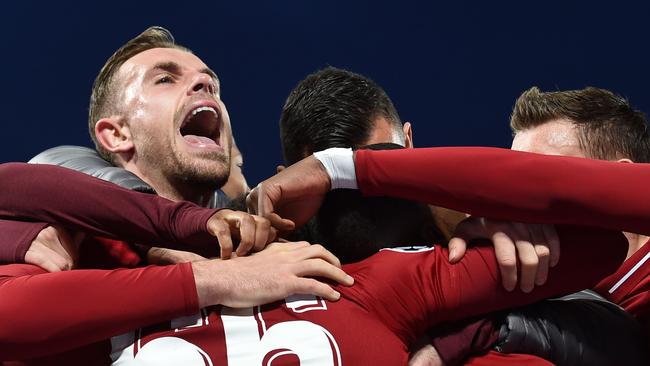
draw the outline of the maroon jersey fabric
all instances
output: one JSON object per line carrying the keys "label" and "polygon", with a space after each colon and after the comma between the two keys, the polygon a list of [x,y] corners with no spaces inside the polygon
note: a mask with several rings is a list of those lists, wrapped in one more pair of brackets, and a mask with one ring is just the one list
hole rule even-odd
{"label": "maroon jersey fabric", "polygon": [[[595,290],[612,302],[616,303],[638,319],[642,323],[646,330],[646,334],[650,337],[650,246],[649,242],[640,248],[631,256],[629,257],[617,271],[603,280],[596,286]],[[650,348],[650,338],[648,347]]]}
{"label": "maroon jersey fabric", "polygon": [[[62,224],[69,228],[87,232],[95,235],[164,247],[191,249],[214,255],[218,253],[218,241],[206,229],[207,220],[218,210],[202,208],[189,202],[173,202],[158,196],[131,191],[109,182],[58,166],[17,163],[0,164],[0,218],[37,220],[43,222]],[[11,239],[22,239],[2,235],[2,241],[11,247]]]}
{"label": "maroon jersey fabric", "polygon": [[[650,236],[650,191],[646,188],[650,179],[650,166],[646,164],[629,164],[559,156],[549,156],[489,148],[434,148],[425,149],[386,151],[357,151],[355,157],[360,189],[368,195],[384,194],[427,201],[481,216],[524,222],[581,224],[623,230]],[[603,280],[595,289],[603,296],[622,307],[641,321],[650,337],[650,245],[646,244],[624,262],[618,270]]]}
{"label": "maroon jersey fabric", "polygon": [[[367,195],[388,195],[434,203],[480,216],[523,222],[575,224],[622,230],[650,236],[650,190],[646,188],[650,180],[650,164],[629,164],[559,156],[549,156],[491,148],[432,148],[388,151],[356,151],[355,160],[360,189]],[[625,262],[620,269],[602,282],[597,288],[601,294],[637,316],[650,313],[650,261],[650,247],[646,244]]]}
{"label": "maroon jersey fabric", "polygon": [[[268,360],[268,365],[296,365],[299,358],[303,365],[350,365],[405,364],[408,357],[408,346],[429,327],[442,322],[528,303],[593,285],[598,279],[616,268],[626,254],[625,239],[620,233],[596,229],[586,236],[583,228],[563,227],[560,231],[561,240],[572,245],[563,254],[565,259],[549,276],[548,284],[527,295],[517,291],[509,293],[502,289],[492,247],[473,248],[458,265],[448,264],[448,251],[438,248],[411,252],[384,250],[369,259],[344,267],[357,281],[353,287],[337,287],[343,297],[337,302],[295,297],[286,301],[251,309],[235,310],[217,307],[202,311],[196,316],[185,317],[111,338],[112,359],[122,365],[156,364],[213,365],[262,364],[250,360]],[[12,298],[29,291],[44,300],[51,299],[53,291],[67,293],[55,304],[50,304],[48,313],[36,312],[34,299],[17,299],[10,308],[1,310],[16,313],[20,307],[28,311],[30,324],[20,323],[11,327],[5,339],[14,339],[12,346],[0,350],[3,359],[28,357],[34,353],[85,345],[109,333],[117,335],[135,324],[144,325],[171,313],[162,313],[171,307],[168,302],[176,304],[175,312],[185,316],[193,304],[184,300],[195,290],[186,277],[169,275],[163,280],[154,271],[174,271],[179,266],[113,271],[74,271],[66,273],[66,281],[62,284],[62,274],[37,275],[24,264],[3,267],[5,279],[0,286],[11,286],[16,292]],[[55,364],[78,365],[74,352],[66,352],[61,358],[33,359],[26,364]],[[592,268],[576,272],[573,267],[581,262],[586,247],[595,251],[589,258]],[[134,271],[142,271],[139,276],[151,273],[148,281],[128,281],[127,276]],[[168,285],[177,290],[174,294],[155,296],[157,292],[165,290]],[[106,347],[95,347],[97,361],[105,357]],[[103,284],[89,292],[87,282]],[[79,355],[87,355],[88,347],[81,347]],[[42,326],[49,330],[42,334]]]}
{"label": "maroon jersey fabric", "polygon": [[34,239],[37,237],[38,233],[49,225],[45,223],[16,221],[14,220],[6,220],[0,219],[0,244],[0,263],[23,263],[25,259],[25,255]]}
{"label": "maroon jersey fabric", "polygon": [[[276,326],[286,322],[307,321],[306,328],[323,332],[331,350],[335,349],[333,339],[354,340],[364,345],[365,354],[353,356],[355,343],[338,344],[342,357],[366,357],[362,362],[360,358],[340,359],[348,364],[392,364],[383,360],[405,360],[406,345],[426,327],[443,321],[526,303],[565,292],[592,286],[596,279],[614,271],[624,256],[627,244],[622,235],[596,229],[560,228],[560,238],[565,245],[561,262],[550,274],[548,284],[535,290],[533,296],[502,291],[491,247],[472,250],[461,263],[454,266],[449,265],[443,250],[404,254],[386,251],[368,260],[346,268],[358,282],[351,288],[339,288],[343,296],[341,302],[327,303],[328,309],[341,308],[339,315],[329,323],[318,319],[314,312],[306,319],[293,317],[298,313],[280,304],[270,311],[287,317],[271,316],[268,321]],[[576,166],[590,173],[607,175],[611,169],[619,171],[617,166],[602,168],[576,161],[568,164],[564,161],[495,149],[441,149],[416,151],[394,151],[390,154],[357,152],[357,172],[361,189],[365,193],[394,195],[447,206],[468,212],[512,220],[544,222],[589,223],[595,225],[604,220],[601,212],[611,212],[611,194],[599,184],[563,191],[568,184],[561,175],[555,179],[542,175],[534,178],[530,188],[513,178],[529,167],[575,171]],[[50,341],[38,336],[38,327],[29,329],[14,327],[23,343],[6,350],[17,357],[29,357]],[[208,332],[215,342],[214,349],[192,348],[208,365],[223,355],[223,343],[228,350],[228,332],[222,330],[222,336],[218,331]],[[144,325],[130,308],[142,311],[143,300],[130,290],[131,286],[124,286],[121,301],[133,328]],[[86,284],[72,280],[79,288],[70,288],[61,306],[95,306],[96,299],[83,298],[83,287],[91,282],[89,276]],[[303,354],[281,342],[262,355],[272,362],[296,360],[292,353]],[[26,274],[9,273],[0,288],[22,280],[22,294],[32,293],[28,286],[37,276]],[[650,213],[632,208],[625,222],[639,228]],[[100,327],[108,334],[110,326],[114,335],[123,331],[125,324],[93,322],[89,320],[88,330]],[[223,323],[223,316],[220,311],[209,313],[189,325],[217,319],[209,324]],[[198,326],[186,330],[182,327],[159,331],[161,335],[173,331],[185,342],[196,345],[193,341],[181,338],[183,333],[206,328]],[[68,348],[88,344],[90,340],[72,337],[61,341]],[[144,334],[149,335],[158,342],[177,341],[147,330]],[[161,281],[151,281],[151,293],[165,290]],[[49,322],[51,328],[64,327],[66,319],[57,318]],[[149,300],[153,309],[162,309],[166,305],[155,297]],[[97,274],[104,282],[110,279],[110,271]],[[182,279],[171,279],[164,285],[181,284]],[[133,343],[134,349],[145,350],[141,341]],[[54,289],[59,276],[48,276]],[[253,313],[233,319],[260,318]],[[120,337],[112,339],[114,343],[130,344]],[[623,198],[632,194],[627,190],[616,194]],[[603,182],[610,191],[612,182],[604,178]],[[261,341],[262,328],[259,324],[257,342]],[[616,221],[604,224],[619,229]],[[69,357],[63,364],[75,365]],[[108,312],[103,320],[107,322],[112,314]],[[296,334],[290,327],[284,334]],[[565,217],[576,213],[581,217]],[[281,331],[285,326],[272,328]],[[637,175],[623,175],[630,179]],[[615,209],[615,213],[628,211]],[[636,202],[636,197],[626,202]],[[634,215],[644,215],[642,220]],[[597,196],[599,202],[592,203]],[[175,324],[186,324],[181,320]]]}
{"label": "maroon jersey fabric", "polygon": [[650,320],[650,310],[645,306],[650,300],[650,246],[647,242],[629,258],[624,263],[615,273],[609,276],[597,285],[596,290],[602,295],[611,301],[620,305],[631,313],[645,319]]}

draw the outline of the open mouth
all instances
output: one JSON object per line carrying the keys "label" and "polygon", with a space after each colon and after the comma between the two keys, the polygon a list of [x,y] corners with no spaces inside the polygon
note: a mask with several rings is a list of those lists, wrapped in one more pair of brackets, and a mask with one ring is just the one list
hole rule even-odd
{"label": "open mouth", "polygon": [[220,148],[219,144],[220,132],[220,120],[218,112],[214,107],[208,106],[200,106],[190,111],[183,122],[179,131],[184,140],[192,147],[213,149]]}

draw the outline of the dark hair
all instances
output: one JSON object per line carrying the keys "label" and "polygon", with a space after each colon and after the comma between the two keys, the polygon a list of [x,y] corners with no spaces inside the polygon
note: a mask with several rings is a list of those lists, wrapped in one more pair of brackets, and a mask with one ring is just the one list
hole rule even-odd
{"label": "dark hair", "polygon": [[[383,248],[399,246],[428,245],[443,241],[444,237],[435,226],[429,207],[425,204],[407,200],[388,197],[365,197],[357,190],[338,189],[328,193],[317,215],[307,224],[292,235],[292,240],[304,240],[314,243],[319,243],[335,254],[344,263],[355,262],[366,258]],[[395,144],[385,143],[363,147],[375,150],[398,149],[403,147]]]}
{"label": "dark hair", "polygon": [[190,52],[187,48],[176,44],[173,36],[167,29],[156,26],[152,26],[119,48],[106,62],[97,76],[93,84],[89,107],[88,127],[90,135],[100,156],[108,161],[112,161],[111,153],[106,150],[98,141],[95,135],[95,125],[99,119],[110,116],[120,110],[116,103],[115,76],[120,67],[129,59],[138,54],[147,50],[155,48],[175,48]]}
{"label": "dark hair", "polygon": [[376,119],[381,116],[397,127],[396,132],[403,135],[400,118],[392,102],[383,89],[373,81],[361,75],[349,71],[329,67],[309,75],[297,85],[289,95],[283,108],[280,120],[281,141],[284,157],[287,164],[293,164],[311,153],[333,147],[358,147],[366,144]]}
{"label": "dark hair", "polygon": [[591,87],[578,90],[551,92],[542,92],[536,87],[532,87],[521,95],[516,102],[511,117],[511,127],[514,133],[541,125],[551,120],[563,118],[570,120],[577,127],[579,144],[589,157],[604,160],[615,160],[623,158],[628,158],[636,162],[645,163],[650,162],[650,139],[648,132],[647,122],[643,113],[632,108],[627,100],[607,90]]}

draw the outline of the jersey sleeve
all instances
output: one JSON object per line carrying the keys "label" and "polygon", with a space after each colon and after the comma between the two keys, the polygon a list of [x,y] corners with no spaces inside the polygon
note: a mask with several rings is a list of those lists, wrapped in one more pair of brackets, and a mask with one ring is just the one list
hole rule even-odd
{"label": "jersey sleeve", "polygon": [[627,242],[622,233],[603,229],[587,229],[583,227],[558,225],[557,229],[560,239],[564,244],[561,262],[549,272],[547,284],[537,287],[530,293],[524,293],[518,289],[510,292],[503,289],[496,259],[492,245],[475,247],[468,250],[463,259],[457,264],[449,264],[447,249],[438,247],[427,252],[403,253],[386,248],[366,262],[368,274],[355,283],[356,291],[363,291],[367,294],[359,296],[380,318],[409,344],[415,340],[417,335],[438,324],[457,320],[536,302],[542,299],[564,295],[594,286],[600,279],[615,271],[625,258],[627,251]]}
{"label": "jersey sleeve", "polygon": [[356,171],[359,188],[365,195],[386,195],[424,202],[490,218],[523,222],[566,224],[596,226],[650,235],[650,191],[646,188],[650,179],[650,164],[628,164],[570,157],[541,155],[494,148],[425,148],[381,151],[358,150],[355,154]]}
{"label": "jersey sleeve", "polygon": [[34,239],[36,238],[39,232],[48,226],[48,223],[30,222],[7,220],[0,219],[0,263],[23,263],[25,259],[25,255]]}
{"label": "jersey sleeve", "polygon": [[173,266],[110,270],[80,270],[52,273],[46,273],[35,265],[17,264],[0,266],[0,360],[11,360],[37,357],[67,350],[100,341],[136,328],[195,313],[199,308],[191,265],[187,263]]}
{"label": "jersey sleeve", "polygon": [[108,182],[57,166],[16,163],[0,165],[0,217],[27,219],[59,224],[96,235],[164,247],[176,247],[183,245],[193,248],[213,248],[216,254],[217,240],[207,231],[206,222],[217,210],[203,208],[188,202],[173,202],[158,196],[131,191]]}

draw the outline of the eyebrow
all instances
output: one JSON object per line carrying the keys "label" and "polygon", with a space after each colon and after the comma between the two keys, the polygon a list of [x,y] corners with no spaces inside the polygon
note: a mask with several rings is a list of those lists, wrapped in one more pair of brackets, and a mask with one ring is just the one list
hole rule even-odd
{"label": "eyebrow", "polygon": [[[175,62],[171,61],[166,62],[162,62],[158,63],[153,66],[152,70],[161,70],[177,75],[182,75],[182,69],[180,65]],[[200,72],[208,75],[216,81],[217,85],[220,85],[220,81],[218,77],[214,71],[207,67],[200,70]]]}

